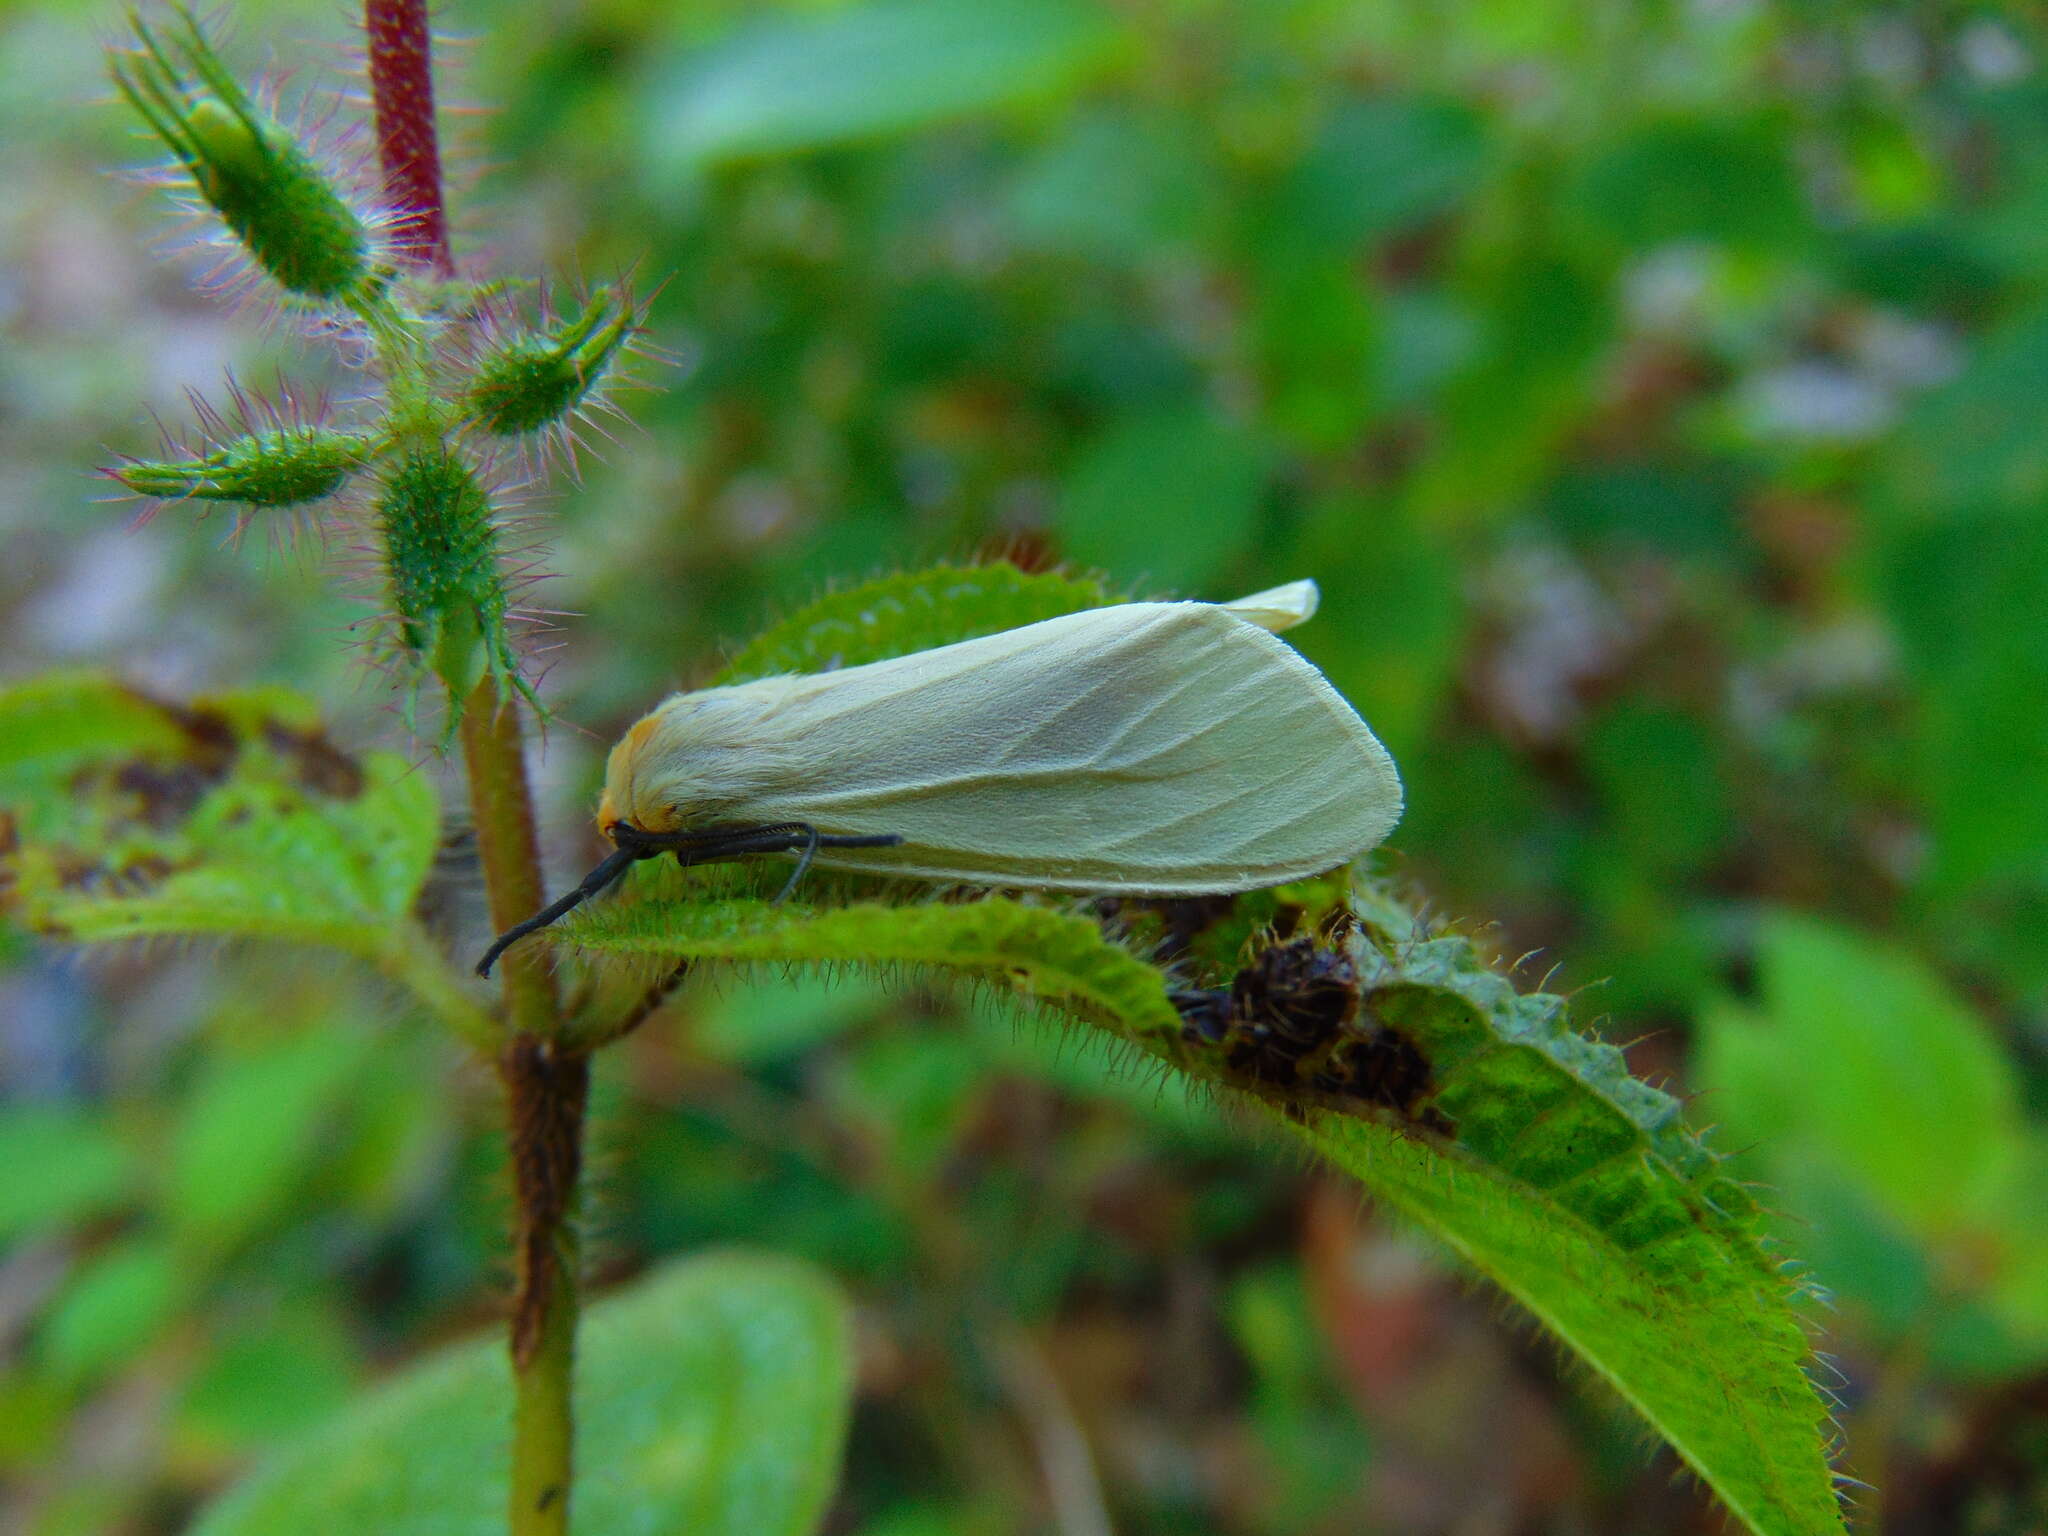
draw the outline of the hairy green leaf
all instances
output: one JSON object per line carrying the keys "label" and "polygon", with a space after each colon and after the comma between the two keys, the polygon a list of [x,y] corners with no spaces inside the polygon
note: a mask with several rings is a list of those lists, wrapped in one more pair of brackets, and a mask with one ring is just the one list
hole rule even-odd
{"label": "hairy green leaf", "polygon": [[1648,1252],[1625,1248],[1511,1176],[1383,1125],[1329,1117],[1297,1131],[1307,1143],[1360,1180],[1374,1196],[1444,1242],[1518,1301],[1649,1421],[1749,1530],[1764,1536],[1820,1536],[1844,1529],[1826,1458],[1825,1412],[1803,1369],[1810,1351],[1781,1284],[1759,1271],[1750,1254],[1708,1231],[1669,1234]]}
{"label": "hairy green leaf", "polygon": [[179,705],[151,699],[101,675],[73,674],[41,678],[0,693],[0,814],[5,824],[2,896],[30,927],[54,937],[91,942],[170,934],[285,938],[374,953],[385,944],[384,930],[404,918],[427,872],[438,830],[431,782],[394,754],[352,758],[327,741],[310,704],[285,692],[251,691]]}
{"label": "hairy green leaf", "polygon": [[1007,563],[979,566],[943,567],[881,578],[826,595],[774,625],[739,652],[716,679],[721,684],[786,673],[815,672],[887,659],[1125,600],[1100,581],[1054,573],[1028,573]]}
{"label": "hairy green leaf", "polygon": [[1216,1036],[1182,1015],[1192,991],[1169,995],[1166,976],[1126,945],[1147,932],[1148,909],[1124,904],[1125,942],[1078,914],[1001,897],[892,906],[873,901],[814,908],[678,896],[681,876],[661,870],[631,899],[584,910],[564,926],[564,939],[591,952],[691,960],[949,972],[1102,1026],[1118,1039],[1278,1120],[1523,1303],[1618,1390],[1757,1533],[1812,1536],[1841,1529],[1826,1454],[1825,1409],[1802,1370],[1808,1349],[1793,1307],[1795,1282],[1762,1243],[1757,1203],[1681,1120],[1676,1101],[1630,1076],[1619,1050],[1571,1030],[1562,998],[1516,992],[1461,938],[1429,938],[1377,891],[1346,896],[1334,879],[1248,896],[1215,937],[1185,947],[1181,971],[1218,981],[1255,930],[1291,911],[1297,921],[1348,904],[1359,931],[1312,951],[1339,966],[1357,1015],[1350,1036],[1275,1069],[1271,1030],[1290,1027],[1280,1013],[1256,1032]]}
{"label": "hairy green leaf", "polygon": [[326,738],[312,703],[283,690],[251,690],[180,704],[154,699],[97,673],[62,673],[0,689],[0,911],[46,937],[85,944],[167,936],[272,939],[356,953],[411,989],[437,1016],[482,1045],[494,1039],[493,1027],[458,984],[410,914],[439,839],[436,796],[430,779],[394,753],[346,754]]}
{"label": "hairy green leaf", "polygon": [[1352,947],[1374,1023],[1415,1048],[1432,1077],[1426,1124],[1401,1116],[1320,1116],[1295,1126],[1299,1135],[1514,1296],[1637,1409],[1751,1530],[1771,1536],[1810,1536],[1843,1528],[1827,1459],[1827,1413],[1805,1373],[1809,1347],[1794,1308],[1794,1279],[1761,1241],[1758,1205],[1682,1121],[1676,1101],[1628,1075],[1619,1050],[1569,1029],[1562,998],[1517,992],[1458,938],[1394,942],[1385,933]]}
{"label": "hairy green leaf", "polygon": [[[578,1342],[578,1477],[574,1506],[576,1529],[614,1536],[804,1536],[818,1527],[835,1483],[852,1390],[852,1340],[845,1304],[826,1277],[791,1260],[725,1252],[678,1263],[589,1309]],[[492,1536],[503,1531],[511,1377],[502,1341],[486,1339],[448,1350],[359,1401],[341,1417],[294,1444],[210,1509],[194,1527],[199,1536],[270,1536],[323,1531],[377,1532],[381,1536]]]}
{"label": "hairy green leaf", "polygon": [[678,959],[929,969],[1002,984],[1030,998],[1058,1004],[1080,1016],[1114,1023],[1122,1033],[1171,1039],[1180,1023],[1153,968],[1105,939],[1097,923],[1070,913],[1002,898],[904,906],[864,903],[826,909],[774,905],[758,900],[694,901],[660,898],[587,907],[562,924],[566,940],[587,951]]}

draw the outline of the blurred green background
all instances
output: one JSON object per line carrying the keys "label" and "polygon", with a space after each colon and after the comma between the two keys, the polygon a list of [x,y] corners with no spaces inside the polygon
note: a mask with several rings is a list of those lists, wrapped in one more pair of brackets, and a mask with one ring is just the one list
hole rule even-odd
{"label": "blurred green background", "polygon": [[[556,874],[584,869],[601,752],[620,727],[763,622],[840,579],[990,553],[1102,568],[1136,593],[1222,597],[1311,574],[1326,606],[1296,637],[1389,743],[1411,797],[1388,867],[1440,912],[1545,970],[1763,1182],[1832,1303],[1813,1314],[1866,1530],[2012,1536],[2048,1529],[2048,89],[2036,6],[1356,0],[883,0],[857,5],[445,0],[451,142],[461,254],[486,271],[640,275],[670,367],[535,515],[556,571],[544,791]],[[811,1256],[861,1305],[861,1398],[832,1531],[857,1536],[1715,1531],[1722,1520],[1596,1385],[1334,1180],[1091,1046],[950,998],[764,977],[700,984],[603,1065],[592,1239],[602,1283],[703,1245],[737,1241]],[[424,1349],[491,1324],[507,1276],[493,1086],[371,981],[292,957],[169,949],[82,962],[11,938],[0,974],[0,1530],[168,1533],[256,1455]],[[275,680],[315,693],[353,745],[403,743],[389,696],[345,644],[360,615],[312,544],[229,547],[178,509],[137,530],[87,472],[189,417],[178,392],[288,372],[346,398],[283,334],[193,294],[158,199],[107,174],[141,155],[98,70],[115,9],[54,2],[0,4],[0,595],[6,676],[99,663],[168,693]],[[348,29],[331,0],[237,0],[228,52],[305,90],[346,84]],[[455,858],[440,898],[462,944],[481,922]]]}

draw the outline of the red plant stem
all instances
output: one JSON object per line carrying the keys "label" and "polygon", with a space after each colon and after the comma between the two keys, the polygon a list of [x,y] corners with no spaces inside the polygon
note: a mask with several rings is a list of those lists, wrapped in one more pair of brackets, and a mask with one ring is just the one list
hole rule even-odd
{"label": "red plant stem", "polygon": [[402,215],[397,227],[399,248],[411,259],[447,277],[454,273],[442,187],[433,91],[431,41],[426,0],[365,0],[364,12],[375,127],[386,192]]}

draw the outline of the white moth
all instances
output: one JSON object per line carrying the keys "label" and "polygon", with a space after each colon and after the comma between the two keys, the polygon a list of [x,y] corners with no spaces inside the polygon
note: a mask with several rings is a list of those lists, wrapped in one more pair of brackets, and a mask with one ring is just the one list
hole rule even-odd
{"label": "white moth", "polygon": [[1317,588],[1305,580],[1230,603],[1132,603],[1089,610],[928,651],[814,675],[783,676],[675,695],[633,726],[611,752],[598,821],[619,847],[575,892],[500,938],[480,965],[615,880],[633,860],[673,851],[685,864],[767,852],[878,874],[1009,887],[1131,894],[1223,894],[1277,884],[1336,867],[1381,842],[1399,818],[1403,792],[1392,760],[1361,718],[1312,665],[1273,634],[1313,614]]}

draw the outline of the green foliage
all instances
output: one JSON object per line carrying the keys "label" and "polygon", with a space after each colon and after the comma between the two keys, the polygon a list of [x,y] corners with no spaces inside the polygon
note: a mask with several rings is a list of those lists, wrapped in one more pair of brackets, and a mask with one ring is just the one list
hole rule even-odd
{"label": "green foliage", "polygon": [[1783,1194],[1787,1236],[1805,1233],[1818,1274],[1887,1333],[1925,1332],[1945,1362],[1971,1373],[2031,1368],[2048,1356],[2048,1231],[2038,1194],[2048,1139],[2022,1118],[2016,1074],[1973,1010],[1918,962],[1832,925],[1782,913],[1768,921],[1759,949],[1761,995],[1759,1009],[1717,999],[1702,1012],[1701,1079],[1734,1135],[1755,1147],[1745,1161]]}
{"label": "green foliage", "polygon": [[455,1027],[474,1034],[484,1026],[474,1006],[451,981],[410,915],[440,836],[432,782],[394,753],[351,757],[326,739],[312,705],[282,690],[258,690],[170,705],[95,674],[54,674],[0,691],[0,808],[8,835],[0,845],[0,900],[17,921],[48,937],[83,945],[162,937],[249,938],[328,947],[365,958],[402,982]]}
{"label": "green foliage", "polygon": [[192,1377],[180,1405],[180,1420],[186,1431],[209,1445],[225,1447],[266,1446],[310,1430],[343,1410],[356,1384],[356,1367],[344,1321],[327,1308],[312,1304],[286,1305],[253,1316],[223,1315],[227,1308],[216,1302],[215,1313],[221,1324],[215,1348],[204,1368]]}
{"label": "green foliage", "polygon": [[36,930],[80,943],[177,934],[260,936],[381,954],[393,927],[402,924],[426,874],[438,833],[433,786],[395,754],[351,758],[326,739],[309,704],[283,692],[246,692],[176,706],[151,700],[101,676],[43,678],[0,693],[0,737],[9,744],[0,768],[0,801],[14,824],[9,905]]}
{"label": "green foliage", "polygon": [[1215,193],[1180,126],[1113,109],[1077,115],[1065,132],[1020,170],[1004,209],[1020,240],[1051,255],[1083,254],[1109,263],[1143,265],[1163,250],[1183,248],[1207,229],[1216,218]]}
{"label": "green foliage", "polygon": [[1228,1299],[1227,1313],[1235,1338],[1255,1373],[1249,1413],[1276,1476],[1248,1492],[1262,1508],[1265,1528],[1273,1531],[1300,1530],[1329,1518],[1359,1465],[1370,1461],[1370,1444],[1332,1377],[1312,1309],[1297,1272],[1277,1266],[1241,1278]]}
{"label": "green foliage", "polygon": [[1714,116],[1649,122],[1596,156],[1581,171],[1575,192],[1589,228],[1629,249],[1682,240],[1707,240],[1736,249],[1784,243],[1806,227],[1808,217],[1781,126]]}
{"label": "green foliage", "polygon": [[885,0],[832,15],[767,20],[679,70],[659,86],[656,110],[647,128],[648,149],[667,177],[722,162],[840,143],[1050,94],[1100,64],[1117,37],[1103,15],[1084,0],[1007,0],[961,8],[940,0]]}
{"label": "green foliage", "polygon": [[[1876,1485],[1866,1520],[1907,1531],[2024,1529],[2047,1478],[2022,1382],[2041,1361],[2040,1185],[2048,849],[2044,772],[2042,296],[2048,192],[2038,18],[2014,8],[1723,7],[1011,6],[611,3],[545,29],[502,0],[454,0],[445,24],[485,34],[460,94],[494,104],[489,149],[543,241],[604,271],[640,258],[670,279],[646,322],[695,362],[553,529],[575,634],[549,704],[595,735],[549,734],[549,850],[570,872],[603,741],[763,615],[861,573],[1006,548],[1033,562],[1113,560],[1096,601],[1193,569],[1210,598],[1312,574],[1325,604],[1298,641],[1396,753],[1411,803],[1390,855],[1438,909],[1495,923],[1502,952],[1543,944],[1615,1040],[1739,1149],[1779,1240],[1833,1297],[1819,1341],[1844,1376],[1845,1471]],[[864,1535],[1014,1536],[1036,1518],[1037,1463],[971,1343],[993,1317],[1028,1316],[1092,1445],[1114,1523],[1255,1534],[1491,1519],[1600,1532],[1687,1529],[1703,1518],[1622,1419],[1591,1411],[1454,1288],[1418,1280],[1391,1316],[1369,1311],[1380,1238],[1345,1200],[1339,1240],[1306,1231],[1314,1183],[1262,1109],[1220,1114],[1212,1077],[1133,1072],[1120,1034],[1027,1028],[889,984],[791,989],[762,980],[680,998],[601,1074],[599,1254],[625,1265],[722,1238],[811,1253],[860,1286],[875,1364],[844,1518]],[[153,288],[103,304],[76,232],[127,227],[139,205],[80,170],[124,157],[113,114],[49,111],[54,81],[89,97],[98,41],[54,0],[26,0],[0,30],[17,288],[0,363],[14,585],[0,593],[19,667],[163,647],[162,671],[233,668],[345,699],[326,638],[358,615],[312,594],[304,565],[191,559],[164,532],[82,537],[76,471],[95,443],[124,440],[134,369],[215,355],[221,338]],[[59,1386],[30,1359],[0,1380],[0,1469],[50,1536],[148,1521],[256,1439],[216,1395],[149,1443],[131,1485],[72,1455],[66,1421],[130,1423],[243,1330],[344,1351],[357,1377],[479,1313],[503,1248],[489,1108],[380,1036],[379,1063],[339,1096],[334,1159],[280,1193],[224,1278],[92,1385]],[[292,1021],[321,1012],[260,946],[218,970],[59,969],[17,928],[0,955],[28,1162],[78,1161],[13,1193],[28,1260],[71,1254],[43,1318],[128,1234],[159,1240],[168,1193],[128,1149],[170,1147],[216,1075],[222,988]],[[1678,1392],[1692,1339],[1660,1366],[1594,1309],[1664,1310],[1628,1268],[1560,1241],[1562,1196],[1542,1196],[1525,1264],[1506,1140],[1485,1157],[1421,1130],[1334,1116],[1316,1126],[1370,1142],[1381,1202],[1434,1210],[1479,1185],[1471,1231],[1577,1354]],[[376,466],[453,418],[495,323],[470,330],[476,293],[397,280],[393,316],[337,316],[349,335],[427,356],[434,399],[378,373],[364,424]],[[844,664],[968,632],[914,619],[887,579],[742,656],[762,672]],[[1227,440],[1259,466],[1176,492],[1223,515],[1201,525],[1103,455],[1148,432],[1162,484]],[[68,826],[60,709],[19,740],[50,794],[0,804]],[[1245,904],[1175,980],[1217,981],[1274,908]],[[257,146],[204,88],[175,102],[230,163]],[[96,730],[178,757],[176,721],[108,704]],[[266,43],[300,27],[263,0],[236,0],[238,32]],[[1549,1070],[1526,1041],[1502,1078],[1533,1103]],[[1691,1316],[1759,1332],[1695,1293]],[[335,1030],[380,1005],[349,988]],[[347,1376],[310,1369],[302,1406]],[[1390,1515],[1393,1488],[1437,1501]]]}
{"label": "green foliage", "polygon": [[239,1053],[224,1052],[212,1060],[188,1091],[165,1163],[163,1214],[176,1240],[198,1251],[230,1246],[274,1222],[325,1150],[329,1128],[343,1097],[359,1082],[375,1037],[360,1029],[314,1028]]}
{"label": "green foliage", "polygon": [[[786,1260],[730,1252],[677,1263],[589,1309],[579,1345],[578,1416],[582,1428],[576,1519],[582,1527],[627,1535],[685,1530],[707,1536],[805,1536],[819,1528],[835,1484],[853,1384],[852,1336],[845,1303],[824,1276]],[[494,1340],[459,1346],[415,1367],[292,1446],[208,1511],[194,1528],[198,1536],[257,1536],[317,1530],[374,1530],[392,1536],[479,1536],[503,1529],[506,1403],[511,1379],[502,1344]]]}
{"label": "green foliage", "polygon": [[1454,207],[1477,186],[1485,165],[1484,122],[1465,104],[1447,97],[1389,92],[1343,102],[1319,125],[1309,146],[1280,182],[1272,207],[1273,223],[1260,233],[1281,250],[1300,244],[1338,252],[1384,240]]}
{"label": "green foliage", "polygon": [[135,1163],[126,1146],[107,1127],[75,1109],[27,1104],[0,1108],[0,1166],[36,1170],[35,1177],[20,1177],[0,1183],[0,1242],[12,1244],[117,1207],[131,1192],[138,1178]]}
{"label": "green foliage", "polygon": [[117,1242],[90,1257],[37,1330],[35,1348],[38,1360],[57,1381],[74,1387],[108,1375],[116,1366],[140,1353],[174,1315],[187,1283],[174,1248],[157,1237],[140,1235]]}
{"label": "green foliage", "polygon": [[1249,542],[1257,521],[1267,467],[1267,454],[1241,431],[1206,415],[1174,412],[1125,424],[1080,451],[1063,488],[1059,522],[1066,546],[1076,559],[1101,568],[1142,574],[1149,583],[1183,591],[1204,589],[1223,577],[1232,557]]}

